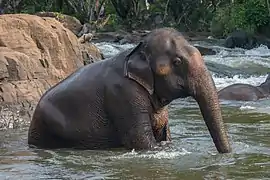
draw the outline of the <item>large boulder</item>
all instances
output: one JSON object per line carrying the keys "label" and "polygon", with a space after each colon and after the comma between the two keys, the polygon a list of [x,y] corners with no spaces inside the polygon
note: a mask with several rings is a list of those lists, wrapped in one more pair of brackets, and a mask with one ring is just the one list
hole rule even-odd
{"label": "large boulder", "polygon": [[50,17],[54,18],[63,24],[64,27],[72,31],[75,35],[79,36],[80,31],[82,30],[83,26],[80,21],[76,18],[72,16],[67,15],[55,12],[37,12],[35,15],[42,17]]}
{"label": "large boulder", "polygon": [[255,48],[261,45],[264,45],[270,48],[270,40],[265,37],[255,36],[247,33],[247,32],[240,30],[236,31],[235,31],[228,35],[228,36],[225,41],[224,46],[228,48],[233,48],[237,47],[245,49],[250,49]]}
{"label": "large boulder", "polygon": [[228,48],[233,48],[237,47],[247,49],[252,49],[255,45],[256,47],[256,42],[255,38],[251,35],[245,32],[246,31],[238,30],[240,31],[235,31],[228,35],[228,37],[226,38],[224,46]]}
{"label": "large boulder", "polygon": [[85,61],[84,57],[85,53],[97,59],[101,57],[98,50],[94,48],[92,44],[81,44],[77,38],[70,30],[66,28],[58,21],[53,18],[24,14],[0,15],[0,128],[8,126],[14,127],[15,125],[11,126],[9,120],[9,111],[22,115],[27,115],[23,119],[29,122],[31,113],[29,110],[33,110],[41,95],[52,86],[73,72],[78,68],[83,66]]}

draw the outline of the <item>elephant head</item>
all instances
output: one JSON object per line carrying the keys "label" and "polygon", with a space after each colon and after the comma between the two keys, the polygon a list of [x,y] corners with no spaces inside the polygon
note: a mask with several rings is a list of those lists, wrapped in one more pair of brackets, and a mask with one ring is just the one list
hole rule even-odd
{"label": "elephant head", "polygon": [[161,28],[154,30],[150,33],[127,55],[126,76],[134,80],[147,90],[152,98],[161,104],[161,107],[166,105],[175,99],[191,96],[196,100],[199,105],[202,115],[217,149],[221,153],[226,153],[231,152],[231,149],[223,121],[216,88],[212,78],[206,67],[206,66],[200,53],[197,49],[189,44],[181,34],[181,33],[171,28]]}

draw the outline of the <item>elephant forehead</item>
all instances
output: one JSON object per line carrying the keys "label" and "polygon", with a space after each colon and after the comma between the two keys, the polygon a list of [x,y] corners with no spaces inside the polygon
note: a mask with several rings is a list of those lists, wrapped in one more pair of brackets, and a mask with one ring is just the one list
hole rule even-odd
{"label": "elephant forehead", "polygon": [[166,51],[171,50],[173,45],[171,39],[168,37],[158,37],[154,38],[152,41],[151,40],[148,44],[152,51],[157,52],[155,53],[160,53]]}
{"label": "elephant forehead", "polygon": [[164,49],[167,50],[172,48],[172,40],[168,38],[166,40],[165,38],[162,44]]}
{"label": "elephant forehead", "polygon": [[198,49],[187,43],[184,44],[180,43],[181,44],[177,44],[176,48],[176,52],[179,56],[184,58],[189,61],[192,61],[200,59],[201,60],[202,58],[200,52],[199,53]]}
{"label": "elephant forehead", "polygon": [[192,46],[187,42],[183,36],[167,31],[166,31],[164,32],[163,32],[151,37],[148,42],[147,45],[150,51],[151,52],[158,56],[161,54],[168,53],[173,55],[174,54],[179,54],[180,57],[183,57],[188,58],[193,55],[196,51],[196,48]]}

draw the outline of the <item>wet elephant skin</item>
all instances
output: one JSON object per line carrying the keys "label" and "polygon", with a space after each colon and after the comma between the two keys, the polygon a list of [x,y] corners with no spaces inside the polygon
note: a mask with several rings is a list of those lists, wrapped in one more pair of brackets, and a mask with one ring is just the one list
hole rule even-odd
{"label": "wet elephant skin", "polygon": [[123,147],[129,149],[154,149],[159,141],[171,140],[168,122],[168,112],[167,105],[175,99],[192,96],[198,103],[205,122],[218,152],[226,153],[231,151],[226,129],[223,122],[216,89],[211,76],[206,67],[199,51],[188,43],[179,32],[171,28],[162,28],[151,31],[136,47],[122,52],[112,58],[90,64],[82,67],[44,93],[35,109],[29,129],[28,138],[29,145],[41,148],[65,148],[98,149],[116,148]]}
{"label": "wet elephant skin", "polygon": [[268,97],[270,94],[270,73],[269,73],[265,81],[266,82],[264,82],[258,86],[254,86],[252,85],[239,83],[235,84],[233,84],[222,89],[218,92],[219,99],[227,100],[246,101],[255,101],[264,98]]}

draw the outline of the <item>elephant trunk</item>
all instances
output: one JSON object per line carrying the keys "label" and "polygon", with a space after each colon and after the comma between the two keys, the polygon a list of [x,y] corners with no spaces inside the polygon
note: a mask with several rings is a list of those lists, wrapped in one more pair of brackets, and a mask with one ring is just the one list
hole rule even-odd
{"label": "elephant trunk", "polygon": [[192,67],[197,70],[192,72],[190,81],[193,82],[189,85],[190,87],[191,94],[199,105],[202,115],[210,133],[214,143],[219,153],[227,153],[231,152],[231,149],[226,131],[221,113],[217,91],[213,80],[210,74],[203,63],[200,63],[199,67]]}

